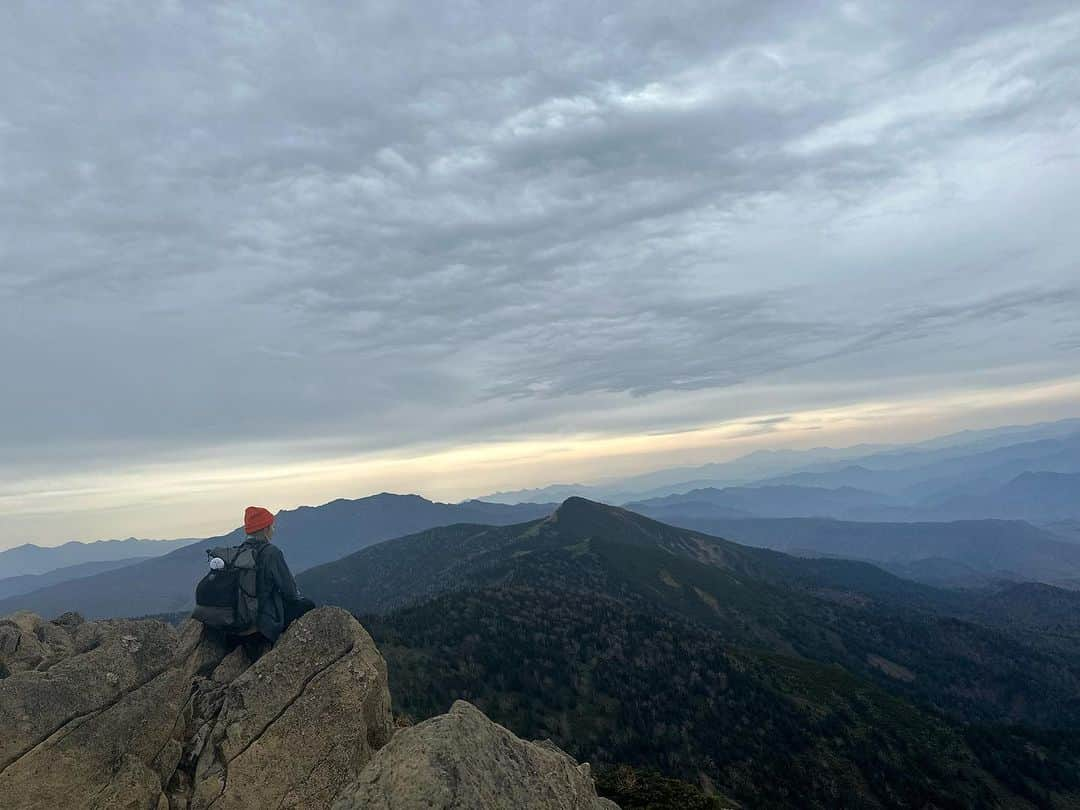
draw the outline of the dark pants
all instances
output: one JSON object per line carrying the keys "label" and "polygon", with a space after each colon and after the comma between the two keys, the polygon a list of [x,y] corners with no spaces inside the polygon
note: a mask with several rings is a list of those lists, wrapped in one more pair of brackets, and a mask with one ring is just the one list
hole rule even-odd
{"label": "dark pants", "polygon": [[258,632],[241,635],[237,635],[228,633],[224,634],[226,645],[231,648],[242,647],[249,663],[253,663],[272,648],[272,643]]}
{"label": "dark pants", "polygon": [[[242,646],[249,661],[253,663],[257,660],[274,646],[272,642],[260,633],[256,632],[244,635],[226,634],[226,641],[229,646]],[[290,624],[315,608],[315,604],[312,600],[302,597],[296,600],[284,599],[284,632]]]}
{"label": "dark pants", "polygon": [[293,600],[285,599],[284,604],[285,613],[284,620],[286,629],[294,621],[315,608],[315,603],[310,599],[303,597]]}

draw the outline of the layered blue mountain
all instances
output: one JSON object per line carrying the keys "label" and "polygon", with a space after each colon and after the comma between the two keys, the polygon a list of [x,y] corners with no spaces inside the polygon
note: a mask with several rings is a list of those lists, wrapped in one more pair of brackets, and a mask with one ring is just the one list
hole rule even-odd
{"label": "layered blue mountain", "polygon": [[[536,490],[498,493],[493,498],[503,502],[561,499],[574,494],[623,504],[697,489],[766,484],[804,486],[831,489],[849,487],[876,492],[903,501],[905,506],[918,506],[961,495],[986,494],[1026,472],[1080,473],[1080,419],[964,432],[906,445],[757,451],[732,461],[663,470],[629,477],[613,478],[596,484],[557,485]],[[870,512],[865,519],[909,519],[903,516]]]}
{"label": "layered blue mountain", "polygon": [[0,579],[0,599],[30,592],[68,581],[122,568],[144,561],[146,556],[122,559],[90,562],[59,568],[43,574],[30,574]]}
{"label": "layered blue mountain", "polygon": [[1054,521],[1044,524],[1044,527],[1060,538],[1076,543],[1080,543],[1080,519],[1069,518],[1064,520]]}
{"label": "layered blue mountain", "polygon": [[[294,573],[336,559],[368,545],[435,526],[466,521],[500,525],[548,515],[555,506],[531,504],[510,506],[473,501],[460,504],[436,503],[414,495],[382,494],[356,500],[337,500],[318,507],[305,507],[281,512],[277,517],[275,541],[283,550]],[[145,615],[189,610],[192,605],[195,585],[207,570],[207,548],[242,543],[242,530],[238,529],[228,534],[195,542],[163,556],[91,576],[74,579],[0,600],[0,615],[23,609],[50,616],[74,609],[89,618]]]}
{"label": "layered blue mountain", "polygon": [[91,542],[73,541],[56,546],[40,546],[33,544],[23,544],[0,552],[0,580],[18,576],[44,574],[57,569],[88,563],[113,561],[137,558],[148,558],[163,555],[196,541],[190,539],[168,540],[150,540],[130,538],[123,540],[110,540]]}
{"label": "layered blue mountain", "polygon": [[984,494],[957,495],[940,499],[926,510],[930,513],[953,517],[980,515],[988,517],[1012,518],[1045,523],[1080,519],[1080,472],[1068,473],[1047,471],[1025,472]]}
{"label": "layered blue mountain", "polygon": [[891,508],[897,505],[895,500],[881,494],[849,486],[834,489],[791,485],[772,485],[698,489],[682,494],[677,494],[625,504],[628,509],[646,514],[660,520],[675,517],[691,516],[700,518],[771,517],[838,517],[866,510]]}
{"label": "layered blue mountain", "polygon": [[1080,505],[1076,503],[1077,483],[1080,478],[1080,433],[1059,438],[1045,439],[935,460],[928,463],[919,455],[905,457],[907,461],[919,461],[916,465],[900,467],[886,465],[880,456],[860,459],[858,464],[822,471],[803,471],[759,482],[763,485],[788,485],[829,488],[854,486],[887,495],[899,502],[892,510],[871,507],[839,516],[870,520],[879,519],[921,520],[993,517],[1024,519],[1040,522],[1080,516]]}

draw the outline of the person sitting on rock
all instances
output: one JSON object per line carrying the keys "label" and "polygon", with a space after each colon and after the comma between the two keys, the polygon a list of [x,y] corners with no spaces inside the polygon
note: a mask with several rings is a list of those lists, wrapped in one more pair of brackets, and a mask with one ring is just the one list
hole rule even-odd
{"label": "person sitting on rock", "polygon": [[255,626],[257,633],[272,646],[290,623],[314,608],[314,603],[309,599],[301,597],[292,574],[279,547],[271,542],[274,532],[275,516],[263,507],[251,506],[245,510],[244,528],[247,536],[244,545],[251,545],[256,557],[256,591],[258,610]]}

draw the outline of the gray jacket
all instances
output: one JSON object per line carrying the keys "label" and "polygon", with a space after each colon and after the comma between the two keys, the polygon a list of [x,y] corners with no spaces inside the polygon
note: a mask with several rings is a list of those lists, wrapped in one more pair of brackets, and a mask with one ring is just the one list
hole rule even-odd
{"label": "gray jacket", "polygon": [[299,594],[294,579],[285,561],[281,549],[270,542],[249,536],[243,545],[252,547],[256,554],[257,561],[256,574],[256,593],[259,604],[259,608],[256,625],[260,633],[271,642],[275,642],[283,631],[285,624],[285,600],[298,600]]}

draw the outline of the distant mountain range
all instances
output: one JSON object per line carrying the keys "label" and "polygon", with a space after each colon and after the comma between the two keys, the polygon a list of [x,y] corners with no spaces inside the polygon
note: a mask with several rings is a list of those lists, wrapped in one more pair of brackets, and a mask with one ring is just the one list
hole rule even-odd
{"label": "distant mountain range", "polygon": [[56,546],[40,546],[33,544],[25,544],[0,551],[0,580],[18,576],[43,574],[58,569],[87,563],[112,561],[159,556],[196,541],[192,539],[164,540],[152,540],[130,538],[123,540],[109,540],[90,542],[73,541]]}
{"label": "distant mountain range", "polygon": [[[871,519],[952,519],[995,516],[1042,520],[1050,520],[1080,515],[1080,508],[1075,505],[1076,482],[1080,473],[1080,437],[1036,444],[1047,453],[1040,458],[1016,457],[1000,460],[1002,455],[1031,450],[1030,446],[1004,448],[993,452],[910,469],[896,470],[874,469],[861,464],[824,472],[801,472],[759,482],[757,486],[793,486],[824,488],[859,487],[893,499],[891,510],[872,507],[861,512],[852,512],[849,517]],[[1039,484],[1047,485],[1059,491],[1058,500],[1039,502]],[[1061,500],[1071,491],[1075,500]],[[1052,511],[1039,511],[1044,506],[1052,506]]]}
{"label": "distant mountain range", "polygon": [[[1057,533],[1019,521],[898,522],[840,521],[829,518],[786,516],[841,514],[875,509],[890,510],[889,497],[849,487],[834,489],[781,485],[702,490],[634,503],[632,510],[667,524],[801,556],[844,558],[875,564],[903,578],[935,586],[985,587],[1004,581],[1040,581],[1070,587],[1080,586],[1080,546],[1062,536],[1072,524],[1059,521]],[[194,583],[205,573],[207,547],[240,543],[243,534],[238,530],[228,535],[190,543],[159,558],[100,562],[85,568],[68,567],[39,578],[23,577],[0,580],[0,610],[32,609],[47,616],[73,608],[93,617],[163,613],[191,608]],[[367,546],[419,531],[455,524],[505,526],[551,514],[553,504],[504,505],[473,501],[457,504],[434,503],[418,496],[384,494],[357,500],[342,500],[280,513],[276,540],[295,572],[333,562]],[[1067,502],[1067,489],[1042,489],[1031,483],[1040,476],[1028,476],[1014,485],[1018,498],[999,502],[1012,505],[1029,492],[1045,501],[1049,493],[1066,492],[1060,502]]]}
{"label": "distant mountain range", "polygon": [[637,505],[638,511],[678,526],[728,538],[738,542],[803,555],[813,555],[870,561],[906,577],[936,585],[975,587],[1001,580],[1065,583],[1080,577],[1080,547],[1049,531],[1021,521],[983,520],[944,522],[860,522],[818,518],[740,518],[712,517],[708,510],[698,506],[704,501],[688,496],[686,511],[680,511],[679,505],[668,502],[655,509],[647,503]]}
{"label": "distant mountain range", "polygon": [[1060,538],[1073,542],[1080,543],[1080,519],[1067,519],[1044,524],[1044,527]]}
{"label": "distant mountain range", "polygon": [[483,501],[505,503],[532,502],[560,502],[572,496],[585,496],[620,503],[637,498],[658,496],[672,492],[682,492],[697,487],[737,484],[756,481],[810,465],[833,463],[861,457],[869,453],[886,449],[888,445],[859,445],[847,448],[817,448],[810,450],[759,450],[729,462],[712,463],[699,466],[670,468],[595,484],[558,484],[539,488],[495,493],[481,497]]}
{"label": "distant mountain range", "polygon": [[856,513],[895,508],[897,502],[887,496],[849,486],[831,488],[789,485],[771,485],[697,489],[689,492],[628,503],[625,508],[665,521],[669,516],[707,518],[745,518],[836,517]]}
{"label": "distant mountain range", "polygon": [[[1046,525],[1057,541],[1080,541],[1080,419],[1051,423],[961,433],[911,445],[759,451],[731,462],[663,470],[593,485],[568,485],[493,496],[511,502],[527,494],[532,502],[517,504],[470,501],[460,504],[434,504],[419,497],[381,495],[359,501],[340,501],[285,513],[285,526],[296,519],[298,543],[285,532],[278,537],[297,570],[334,560],[370,542],[458,521],[500,525],[548,512],[574,492],[618,494],[617,502],[671,524],[700,525],[699,521],[774,518],[831,518],[877,524],[909,522],[934,523],[992,518]],[[203,545],[172,557],[172,552],[199,544],[195,540],[153,541],[129,539],[44,548],[26,545],[0,552],[0,601],[33,592],[40,608],[75,598],[92,606],[102,593],[99,616],[113,612],[121,600],[106,594],[126,578],[104,563],[169,556],[166,562],[141,568],[138,575],[148,583],[145,594],[132,602],[137,608],[162,609],[187,603],[187,582],[201,570]],[[848,554],[882,563],[897,573],[928,583],[971,586],[992,583],[1003,577],[1078,584],[1069,555],[1046,545],[1047,538],[1022,528],[984,530],[990,536],[1019,534],[1016,548],[1002,558],[987,539],[956,551],[963,527],[926,529],[936,537],[953,537],[946,552],[920,547],[919,556],[911,556],[913,544],[898,531],[868,527],[842,531],[847,546],[825,537],[796,546],[765,529],[740,539],[796,552],[826,555]],[[860,551],[863,539],[875,536],[873,555]],[[886,536],[908,546],[885,549]],[[235,534],[211,539],[216,543],[237,541]],[[51,573],[51,579],[29,580],[21,577]],[[353,513],[356,503],[366,503],[362,516]],[[103,563],[97,568],[75,568],[85,563]],[[1065,562],[1055,576],[1058,557]],[[721,524],[710,529],[727,533]],[[357,519],[368,528],[355,529]],[[103,577],[90,583],[87,575]]]}
{"label": "distant mountain range", "polygon": [[803,582],[809,587],[852,587],[854,582],[861,592],[913,605],[946,597],[933,589],[902,580],[864,562],[844,560],[808,560],[738,544],[713,536],[668,525],[630,511],[571,497],[549,517],[520,524],[497,526],[464,523],[439,527],[371,547],[301,574],[297,581],[315,598],[360,612],[385,611],[445,591],[501,581],[508,565],[565,538],[617,537],[620,544],[663,550],[760,580],[777,583]]}
{"label": "distant mountain range", "polygon": [[44,574],[24,575],[0,579],[0,599],[37,590],[71,580],[78,579],[121,568],[145,561],[147,557],[134,557],[124,559],[88,562],[56,569]]}
{"label": "distant mountain range", "polygon": [[[593,484],[555,485],[539,489],[497,493],[485,499],[503,502],[560,500],[574,495],[625,504],[708,488],[719,489],[752,486],[790,486],[832,490],[851,488],[873,493],[884,503],[870,503],[862,509],[848,508],[828,516],[850,519],[881,520],[943,520],[994,516],[1042,521],[1039,504],[1028,498],[1009,503],[1009,509],[989,514],[982,511],[993,505],[1000,489],[1029,473],[1080,474],[1080,419],[961,433],[915,444],[882,447],[820,448],[804,451],[759,451],[729,462],[665,470]],[[1080,517],[1080,508],[1073,502],[1049,502],[1056,517]]]}
{"label": "distant mountain range", "polygon": [[1080,518],[1080,473],[1041,472],[1025,472],[984,494],[959,495],[942,500],[924,511],[941,519],[969,518],[974,516],[1029,520],[1043,523]]}
{"label": "distant mountain range", "polygon": [[[801,474],[785,477],[785,483],[766,482],[752,486],[695,489],[688,492],[626,503],[628,508],[656,515],[708,517],[830,517],[852,520],[881,521],[945,521],[989,518],[1026,521],[1046,524],[1058,522],[1067,534],[1069,523],[1080,517],[1080,473],[1024,472],[1002,484],[994,484],[985,493],[941,496],[912,503],[901,498],[855,487],[845,482],[876,477],[869,470],[859,468],[846,468],[835,475]],[[836,488],[793,482],[820,481],[827,476]]]}
{"label": "distant mountain range", "polygon": [[[275,542],[282,548],[294,573],[334,560],[368,545],[435,526],[467,521],[498,525],[522,521],[549,514],[555,506],[530,504],[513,506],[472,501],[462,504],[435,503],[414,495],[382,494],[356,500],[337,500],[318,507],[303,507],[277,514]],[[239,528],[229,534],[189,543],[173,552],[117,569],[66,581],[29,592],[0,599],[0,614],[27,608],[47,617],[73,609],[90,618],[143,615],[188,610],[192,606],[195,585],[207,570],[206,550],[215,546],[240,544],[244,536]]]}

